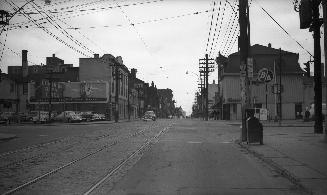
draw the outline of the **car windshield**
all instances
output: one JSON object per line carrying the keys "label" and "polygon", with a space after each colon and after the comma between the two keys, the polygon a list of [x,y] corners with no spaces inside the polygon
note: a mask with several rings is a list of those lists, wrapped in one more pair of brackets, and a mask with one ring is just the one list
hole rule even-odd
{"label": "car windshield", "polygon": [[145,115],[154,115],[154,112],[152,111],[149,111],[145,112]]}

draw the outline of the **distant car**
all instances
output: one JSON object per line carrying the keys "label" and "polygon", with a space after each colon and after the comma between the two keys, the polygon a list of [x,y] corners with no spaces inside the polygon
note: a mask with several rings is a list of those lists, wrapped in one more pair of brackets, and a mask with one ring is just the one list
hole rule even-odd
{"label": "distant car", "polygon": [[154,112],[155,111],[146,111],[143,117],[142,116],[143,121],[147,121],[150,120],[155,121],[156,120],[156,116]]}
{"label": "distant car", "polygon": [[74,112],[75,111],[65,111],[61,113],[55,117],[54,116],[54,120],[59,121],[71,123],[69,122],[80,122],[82,121],[82,117]]}

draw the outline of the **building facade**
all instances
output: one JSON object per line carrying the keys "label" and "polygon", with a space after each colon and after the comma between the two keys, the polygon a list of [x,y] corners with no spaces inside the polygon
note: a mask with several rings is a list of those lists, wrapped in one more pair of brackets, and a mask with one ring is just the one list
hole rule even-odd
{"label": "building facade", "polygon": [[[79,77],[81,82],[86,81],[103,81],[108,83],[109,98],[108,102],[102,105],[103,111],[102,109],[101,113],[105,113],[109,120],[113,119],[115,111],[119,111],[119,119],[126,119],[129,117],[128,112],[129,107],[128,100],[128,78],[129,72],[128,68],[124,65],[121,57],[115,57],[110,54],[105,54],[100,58],[98,54],[94,54],[94,58],[80,58],[79,63]],[[116,82],[118,85],[118,91],[116,88]],[[115,75],[117,71],[119,75]],[[118,97],[118,101],[116,97],[116,93]]]}
{"label": "building facade", "polygon": [[[299,55],[295,53],[272,48],[270,43],[268,46],[264,46],[256,44],[250,47],[250,55],[253,59],[253,77],[250,83],[250,88],[251,94],[250,99],[252,107],[261,108],[267,108],[271,119],[275,118],[280,111],[279,108],[280,103],[279,96],[274,89],[281,79],[282,90],[281,97],[282,110],[281,111],[282,119],[296,119],[305,109],[308,100],[305,100],[304,95],[304,72],[298,63]],[[228,120],[241,120],[240,73],[240,59],[239,52],[232,54],[226,58],[217,59],[219,65],[221,86],[220,89],[222,108],[222,118]],[[258,73],[261,69],[265,68],[273,73],[273,79],[269,82],[262,82],[258,80]]]}

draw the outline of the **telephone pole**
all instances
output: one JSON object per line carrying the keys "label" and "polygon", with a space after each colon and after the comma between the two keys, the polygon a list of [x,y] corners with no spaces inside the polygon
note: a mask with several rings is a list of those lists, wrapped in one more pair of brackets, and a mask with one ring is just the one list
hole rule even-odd
{"label": "telephone pole", "polygon": [[[326,32],[327,34],[327,1],[325,0],[322,1],[323,9],[323,14],[324,30],[324,47],[325,61],[325,78],[327,78],[327,74],[326,73],[327,73],[326,69],[327,69],[327,39]],[[327,116],[325,116],[325,137],[327,141],[327,120],[326,118]],[[327,86],[326,88],[326,104],[327,102]]]}
{"label": "telephone pole", "polygon": [[[205,103],[205,111],[204,109],[205,115],[205,120],[208,121],[209,114],[208,101],[208,80],[209,72],[213,72],[214,70],[214,59],[210,58],[208,58],[208,54],[205,54],[205,58],[204,59],[200,59],[199,61],[200,77],[202,76],[204,77],[203,79],[205,83],[204,82],[204,87]],[[205,74],[200,74],[203,73]]]}
{"label": "telephone pole", "polygon": [[119,119],[119,78],[120,80],[119,65],[117,64],[115,64],[115,75],[114,73],[115,79],[115,83],[116,81],[115,86],[116,90],[115,91],[115,111],[114,116],[116,124],[117,123]]}
{"label": "telephone pole", "polygon": [[[315,93],[314,97],[314,101],[315,109],[314,108],[315,116],[314,133],[323,133],[322,114],[322,93],[321,70],[321,59],[320,36],[320,28],[323,23],[323,19],[319,18],[319,6],[322,0],[301,0],[299,7],[300,25],[300,29],[305,29],[309,28],[309,32],[313,32],[314,44],[314,93]],[[326,3],[324,1],[323,5]]]}
{"label": "telephone pole", "polygon": [[51,70],[49,80],[49,110],[48,121],[50,124],[51,120],[52,106],[52,95],[53,79],[53,70]]}
{"label": "telephone pole", "polygon": [[315,84],[314,88],[315,94],[314,98],[315,106],[315,117],[314,132],[317,133],[323,133],[322,114],[322,93],[321,72],[321,59],[320,38],[320,27],[323,23],[321,19],[319,19],[319,5],[321,0],[313,0],[312,11],[313,16],[312,21],[313,19],[312,24],[309,31],[313,31],[314,43],[314,78]]}
{"label": "telephone pole", "polygon": [[245,110],[250,107],[250,99],[249,82],[248,73],[247,60],[249,56],[249,42],[250,44],[249,37],[250,30],[249,27],[249,15],[248,0],[239,0],[239,15],[240,35],[239,39],[240,61],[240,77],[241,93],[242,121],[241,140],[246,142],[247,138],[246,119],[246,115]]}

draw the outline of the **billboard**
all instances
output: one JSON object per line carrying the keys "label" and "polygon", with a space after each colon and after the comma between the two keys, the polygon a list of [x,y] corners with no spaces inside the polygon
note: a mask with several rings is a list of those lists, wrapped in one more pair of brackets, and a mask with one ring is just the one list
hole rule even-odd
{"label": "billboard", "polygon": [[[43,80],[37,83],[33,82],[28,84],[28,100],[30,104],[48,104],[51,98],[52,104],[67,103],[107,103],[109,100],[109,86],[108,82],[102,82],[104,81],[98,82],[52,82],[52,87],[50,91],[50,82],[47,80]],[[51,91],[51,96],[50,95]]]}

